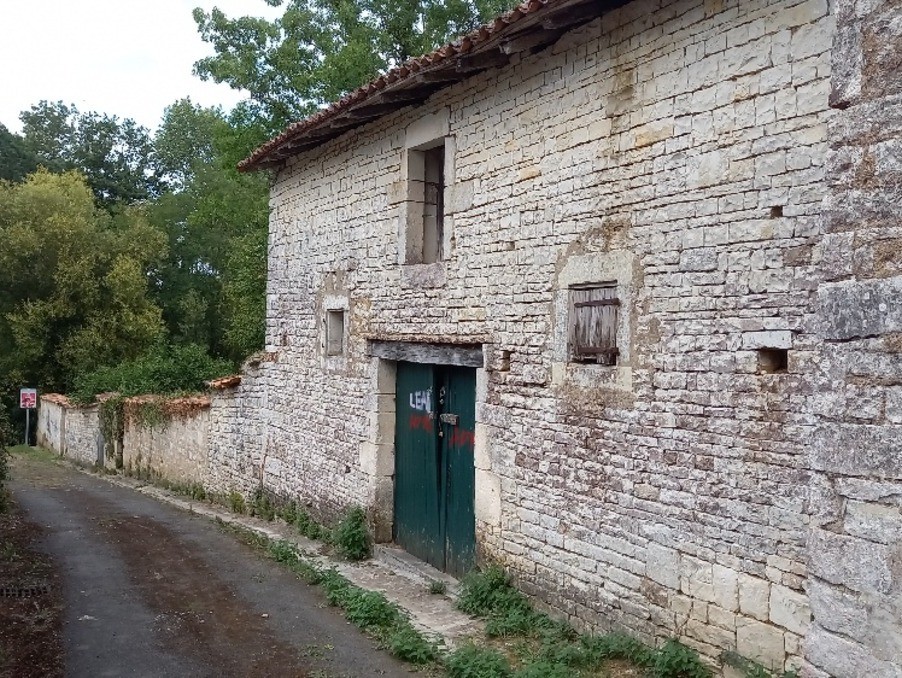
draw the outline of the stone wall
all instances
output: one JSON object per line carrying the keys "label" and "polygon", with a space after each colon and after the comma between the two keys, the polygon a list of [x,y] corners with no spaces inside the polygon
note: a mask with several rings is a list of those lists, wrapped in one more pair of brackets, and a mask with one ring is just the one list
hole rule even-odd
{"label": "stone wall", "polygon": [[149,472],[153,475],[180,484],[197,483],[205,486],[209,484],[210,469],[209,458],[210,409],[211,401],[208,396],[168,399],[144,396],[139,398],[127,399],[124,404],[123,465],[127,472]]}
{"label": "stone wall", "polygon": [[[564,36],[554,47],[452,86],[420,107],[402,110],[289,161],[272,188],[267,343],[280,359],[267,367],[261,459],[278,459],[280,485],[326,513],[360,501],[373,508],[394,461],[379,456],[391,410],[384,362],[368,355],[370,340],[481,343],[487,352],[477,413],[477,524],[481,554],[504,562],[528,593],[581,626],[626,629],[650,640],[676,635],[711,658],[731,649],[778,669],[799,664],[810,618],[806,592],[810,506],[806,444],[818,427],[808,403],[820,354],[816,297],[830,91],[830,50],[835,23],[825,0],[687,0],[666,3],[638,0]],[[406,152],[431,134],[452,139],[447,167],[445,261],[431,265],[404,265]],[[629,302],[621,364],[615,369],[567,363],[564,303],[569,284],[615,280]],[[325,350],[325,310],[347,309],[347,352],[333,357]],[[788,351],[788,369],[771,373],[761,351]]]}
{"label": "stone wall", "polygon": [[72,406],[65,409],[61,455],[84,465],[94,465],[103,462],[104,458],[103,454],[104,444],[99,421],[99,405],[90,406]]}
{"label": "stone wall", "polygon": [[811,505],[814,513],[809,542],[809,591],[814,620],[805,645],[812,675],[832,675],[841,678],[902,676],[902,206],[902,3],[897,1],[845,0],[836,3],[837,34],[834,44],[831,103],[838,111],[829,123],[828,195],[819,275],[822,279],[817,316],[821,340],[818,365],[819,390],[810,401],[818,422],[808,453],[812,476]]}
{"label": "stone wall", "polygon": [[214,392],[210,416],[210,467],[208,485],[209,489],[225,494],[236,490],[248,496],[262,487],[283,497],[289,497],[296,493],[295,487],[284,484],[281,477],[281,458],[264,456],[266,392],[261,374],[265,366],[276,358],[274,354],[254,357],[244,365],[240,380],[231,380],[218,387]]}
{"label": "stone wall", "polygon": [[68,406],[68,400],[64,397],[57,394],[41,395],[40,402],[40,407],[38,411],[36,435],[38,445],[52,450],[62,454],[65,423],[65,413]]}

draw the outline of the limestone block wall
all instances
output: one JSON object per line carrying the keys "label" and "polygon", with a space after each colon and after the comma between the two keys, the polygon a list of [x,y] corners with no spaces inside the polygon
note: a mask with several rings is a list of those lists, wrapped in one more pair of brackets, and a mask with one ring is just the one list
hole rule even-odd
{"label": "limestone block wall", "polygon": [[68,400],[64,397],[57,394],[45,394],[40,397],[40,406],[38,410],[36,436],[38,445],[62,454],[65,423],[65,415],[68,404]]}
{"label": "limestone block wall", "polygon": [[287,486],[282,477],[282,459],[266,456],[264,451],[266,406],[267,399],[263,374],[265,369],[275,358],[275,354],[254,357],[244,365],[240,379],[231,379],[217,386],[211,395],[209,447],[208,489],[224,494],[235,491],[249,496],[260,487],[288,499],[296,493],[296,486]]}
{"label": "limestone block wall", "polygon": [[810,675],[849,678],[865,676],[902,677],[902,367],[902,63],[902,3],[848,0],[836,3],[837,34],[834,44],[831,103],[838,111],[829,124],[828,180],[830,189],[825,211],[825,229],[819,274],[824,281],[819,290],[818,325],[823,343],[819,352],[820,387],[810,402],[819,422],[808,455],[813,470],[811,503],[814,513],[809,542],[809,592],[814,621],[805,643]]}
{"label": "limestone block wall", "polygon": [[[368,340],[471,342],[485,346],[486,367],[477,415],[479,513],[478,538],[482,556],[503,561],[524,588],[555,612],[583,626],[625,628],[649,640],[676,635],[712,658],[729,648],[778,669],[799,664],[811,615],[807,595],[810,475],[805,445],[819,425],[807,402],[817,385],[813,369],[820,357],[816,297],[828,124],[833,20],[826,0],[636,1],[568,34],[552,48],[452,86],[420,107],[405,109],[295,158],[279,174],[272,190],[267,345],[280,359],[268,367],[262,457],[279,459],[282,482],[314,507],[335,510],[350,503],[370,502],[391,472],[370,464],[386,394]],[[403,265],[405,153],[429,131],[450,137],[444,262],[428,265]],[[628,301],[622,363],[613,369],[567,363],[564,306],[568,285],[614,280]],[[346,308],[347,352],[333,357],[325,349],[325,310]],[[788,350],[788,366],[774,374],[759,362],[761,349]]]}
{"label": "limestone block wall", "polygon": [[[147,471],[173,482],[208,484],[209,464],[210,398],[204,396],[170,399],[145,396],[126,400],[124,404],[123,465],[127,471]],[[152,408],[153,416],[142,416],[142,411],[146,413],[148,407]]]}
{"label": "limestone block wall", "polygon": [[103,455],[104,443],[99,420],[99,406],[95,404],[90,406],[73,406],[66,408],[64,432],[62,438],[62,455],[84,465],[94,465],[103,461]]}

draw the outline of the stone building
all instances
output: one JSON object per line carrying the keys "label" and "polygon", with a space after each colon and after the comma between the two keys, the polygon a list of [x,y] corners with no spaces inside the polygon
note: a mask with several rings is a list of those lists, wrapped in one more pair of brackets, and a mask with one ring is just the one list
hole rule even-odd
{"label": "stone building", "polygon": [[355,502],[368,508],[376,536],[454,573],[482,559],[501,561],[535,600],[584,627],[626,629],[648,640],[677,636],[714,660],[726,649],[778,670],[797,667],[809,676],[902,676],[902,7],[898,0],[533,0],[471,35],[397,68],[265,144],[242,163],[242,170],[272,169],[266,360],[235,390],[232,409],[253,421],[253,429],[225,423],[215,455],[223,486],[259,483],[276,494],[301,498],[326,518]]}

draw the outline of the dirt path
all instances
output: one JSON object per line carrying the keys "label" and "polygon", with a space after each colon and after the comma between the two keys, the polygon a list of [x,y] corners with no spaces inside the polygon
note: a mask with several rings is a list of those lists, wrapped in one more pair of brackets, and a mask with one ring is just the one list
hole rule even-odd
{"label": "dirt path", "polygon": [[406,668],[379,650],[335,611],[327,607],[321,595],[288,572],[263,559],[204,519],[159,503],[150,498],[34,456],[15,458],[11,488],[18,503],[44,532],[40,547],[58,563],[65,606],[63,636],[66,676],[248,676],[407,676]]}

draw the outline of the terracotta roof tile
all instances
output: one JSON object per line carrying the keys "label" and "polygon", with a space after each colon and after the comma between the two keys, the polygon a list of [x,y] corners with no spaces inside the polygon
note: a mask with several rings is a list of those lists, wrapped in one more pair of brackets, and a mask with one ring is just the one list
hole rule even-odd
{"label": "terracotta roof tile", "polygon": [[[248,171],[277,164],[296,151],[289,146],[315,131],[323,128],[346,112],[388,89],[400,91],[406,82],[427,71],[439,71],[444,66],[453,66],[452,60],[497,42],[499,46],[504,39],[514,33],[520,35],[518,23],[539,13],[583,9],[585,16],[578,17],[573,26],[590,19],[592,15],[585,12],[586,7],[600,15],[607,9],[625,3],[611,0],[528,0],[510,11],[454,41],[438,48],[431,53],[410,59],[348,94],[329,106],[305,119],[290,125],[280,134],[259,147],[238,165],[239,170]],[[331,137],[327,135],[310,141],[309,147],[325,141]],[[340,133],[366,121],[362,120],[343,128]],[[411,104],[410,100],[397,103],[397,109]]]}

